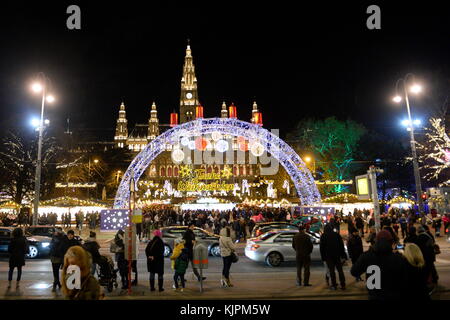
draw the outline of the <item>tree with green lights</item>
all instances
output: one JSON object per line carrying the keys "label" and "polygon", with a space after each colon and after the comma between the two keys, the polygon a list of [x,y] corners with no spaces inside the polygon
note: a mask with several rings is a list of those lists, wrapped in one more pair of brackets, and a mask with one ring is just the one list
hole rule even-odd
{"label": "tree with green lights", "polygon": [[[366,130],[362,125],[350,120],[342,121],[338,120],[334,117],[330,117],[323,120],[308,119],[300,122],[294,130],[288,137],[288,140],[296,141],[297,147],[296,149],[300,149],[300,155],[303,156],[310,154],[313,158],[317,178],[324,180],[345,180],[354,178],[349,167],[356,154],[359,140],[365,134]],[[321,191],[326,195],[348,191],[348,186],[344,185],[332,185],[330,186],[324,186]]]}

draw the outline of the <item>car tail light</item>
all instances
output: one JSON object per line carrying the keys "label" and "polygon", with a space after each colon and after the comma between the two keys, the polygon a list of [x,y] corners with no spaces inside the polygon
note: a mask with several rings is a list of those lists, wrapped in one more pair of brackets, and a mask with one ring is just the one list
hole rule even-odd
{"label": "car tail light", "polygon": [[260,246],[261,245],[253,244],[250,249],[252,251],[256,251]]}
{"label": "car tail light", "polygon": [[256,231],[256,236],[257,236],[261,235],[261,231],[259,230]]}

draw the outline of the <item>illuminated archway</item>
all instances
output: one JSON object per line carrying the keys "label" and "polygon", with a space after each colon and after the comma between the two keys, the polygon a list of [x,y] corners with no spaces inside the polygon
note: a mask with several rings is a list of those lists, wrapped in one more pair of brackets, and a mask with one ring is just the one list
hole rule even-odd
{"label": "illuminated archway", "polygon": [[139,179],[149,165],[161,152],[165,151],[165,145],[169,144],[173,145],[179,141],[181,135],[197,136],[217,132],[225,135],[234,136],[241,136],[248,140],[257,140],[262,144],[267,152],[277,160],[284,168],[291,178],[303,205],[309,205],[321,201],[321,198],[311,173],[296,152],[287,144],[275,135],[258,125],[235,119],[225,118],[211,118],[207,119],[199,119],[178,125],[164,132],[151,142],[135,157],[124,175],[117,191],[114,203],[114,208],[127,208],[129,199],[129,189],[131,177],[133,174],[136,185]]}

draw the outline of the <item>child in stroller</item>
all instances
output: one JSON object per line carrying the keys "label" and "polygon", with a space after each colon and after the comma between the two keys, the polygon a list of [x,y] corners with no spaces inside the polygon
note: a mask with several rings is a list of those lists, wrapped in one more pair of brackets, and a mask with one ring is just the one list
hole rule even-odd
{"label": "child in stroller", "polygon": [[111,257],[102,255],[96,262],[99,266],[98,271],[98,277],[100,285],[107,288],[108,292],[112,292],[113,288],[118,288],[117,277],[117,270],[114,269],[114,263]]}

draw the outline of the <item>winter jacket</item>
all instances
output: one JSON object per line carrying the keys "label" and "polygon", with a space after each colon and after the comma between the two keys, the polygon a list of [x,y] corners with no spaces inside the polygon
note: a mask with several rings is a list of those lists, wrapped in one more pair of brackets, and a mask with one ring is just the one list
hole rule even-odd
{"label": "winter jacket", "polygon": [[326,261],[330,259],[335,261],[339,261],[341,259],[347,259],[347,255],[345,251],[345,247],[341,236],[337,233],[333,231],[332,227],[328,224],[325,228],[324,232],[320,239],[320,252],[322,261]]}
{"label": "winter jacket", "polygon": [[183,239],[185,242],[185,247],[188,248],[189,252],[190,259],[194,258],[193,257],[193,248],[195,239],[195,235],[193,231],[192,230],[188,228],[184,234],[183,235]]}
{"label": "winter jacket", "polygon": [[[235,246],[231,238],[227,236],[227,228],[223,228],[220,233],[219,246],[220,246],[221,256],[223,257],[227,257],[231,255],[231,253],[235,251]],[[230,231],[230,236],[231,234],[231,229]]]}
{"label": "winter jacket", "polygon": [[[161,238],[156,235],[147,245],[145,251],[147,258],[147,268],[148,272],[153,273],[164,274],[164,244]],[[150,256],[154,256],[153,260],[148,259]]]}
{"label": "winter jacket", "polygon": [[185,248],[184,241],[182,241],[176,245],[173,250],[173,252],[170,258],[171,260],[171,267],[174,271],[175,269],[175,262],[176,260],[180,255],[183,249]]}
{"label": "winter jacket", "polygon": [[420,248],[421,250],[426,264],[431,264],[435,262],[434,243],[434,239],[430,235],[425,232],[418,234],[416,245],[417,244]]}
{"label": "winter jacket", "polygon": [[67,236],[68,235],[64,235],[62,240],[61,249],[63,253],[63,257],[64,256],[68,249],[73,246],[80,245],[81,245],[80,241],[74,238],[73,237],[70,241]]}
{"label": "winter jacket", "polygon": [[425,268],[419,268],[410,264],[406,258],[404,258],[405,268],[405,276],[407,280],[405,288],[405,294],[404,298],[410,301],[423,301],[430,300],[430,295],[428,294],[427,279],[427,273]]}
{"label": "winter jacket", "polygon": [[[393,300],[400,299],[404,293],[406,282],[406,267],[404,261],[404,259],[401,254],[392,252],[392,243],[384,239],[380,239],[366,252],[361,255],[354,265],[352,265],[351,272],[352,276],[358,277],[367,272],[367,267],[375,265],[380,268],[380,289],[368,289],[369,295],[369,299],[374,300]],[[371,274],[367,274],[368,278]]]}
{"label": "winter jacket", "polygon": [[52,263],[63,263],[64,256],[65,252],[63,252],[64,248],[64,237],[61,233],[61,235],[53,236],[50,245],[50,253],[49,251],[50,258]]}
{"label": "winter jacket", "polygon": [[296,252],[297,259],[306,257],[310,255],[313,250],[313,245],[310,236],[305,233],[304,231],[300,231],[293,237],[292,246],[293,248]]}
{"label": "winter jacket", "polygon": [[88,238],[85,242],[83,246],[83,248],[91,254],[93,264],[94,263],[98,263],[99,260],[101,256],[99,252],[100,246],[97,241],[93,238]]}
{"label": "winter jacket", "polygon": [[91,275],[89,275],[86,279],[82,279],[81,287],[79,290],[75,289],[69,291],[69,295],[65,298],[71,300],[97,300],[101,299],[101,294],[102,294],[100,286],[96,278]]}
{"label": "winter jacket", "polygon": [[10,268],[13,267],[21,267],[25,265],[25,257],[29,252],[29,247],[27,239],[24,236],[16,238],[12,238],[10,242],[8,247],[9,259],[9,264]]}
{"label": "winter jacket", "polygon": [[352,234],[353,235],[350,235],[347,243],[347,247],[349,255],[352,260],[352,261],[356,261],[363,252],[363,247],[362,240],[360,236],[356,236]]}
{"label": "winter jacket", "polygon": [[188,250],[187,248],[183,248],[181,251],[179,256],[175,259],[174,264],[174,270],[179,274],[185,274],[189,264],[189,257]]}
{"label": "winter jacket", "polygon": [[118,247],[116,253],[123,253],[125,249],[124,238],[125,234],[124,232],[120,233],[119,232],[115,235],[114,240],[113,240],[117,247]]}

